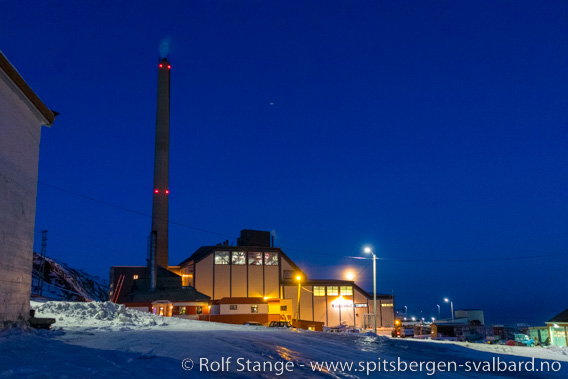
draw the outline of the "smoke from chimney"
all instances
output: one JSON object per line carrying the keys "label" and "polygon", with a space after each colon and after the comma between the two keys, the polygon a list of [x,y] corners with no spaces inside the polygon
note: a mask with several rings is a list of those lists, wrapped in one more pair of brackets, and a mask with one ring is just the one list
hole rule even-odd
{"label": "smoke from chimney", "polygon": [[160,54],[161,58],[167,58],[171,51],[172,46],[172,42],[171,37],[167,36],[160,41],[158,49]]}

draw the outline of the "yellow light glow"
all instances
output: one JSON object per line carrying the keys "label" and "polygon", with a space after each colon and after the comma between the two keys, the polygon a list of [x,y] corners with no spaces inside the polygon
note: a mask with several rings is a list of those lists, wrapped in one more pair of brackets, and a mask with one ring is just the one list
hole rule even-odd
{"label": "yellow light glow", "polygon": [[265,300],[269,299],[269,297],[264,297],[264,301]]}
{"label": "yellow light glow", "polygon": [[296,279],[299,281],[301,280],[301,276],[299,275],[295,277],[297,278]]}
{"label": "yellow light glow", "polygon": [[354,274],[350,272],[346,274],[347,279],[349,280],[353,280],[354,278]]}

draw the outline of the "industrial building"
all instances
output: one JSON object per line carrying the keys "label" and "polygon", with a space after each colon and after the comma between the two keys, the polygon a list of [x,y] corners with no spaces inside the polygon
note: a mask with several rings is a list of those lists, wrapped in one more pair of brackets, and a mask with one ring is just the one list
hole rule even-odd
{"label": "industrial building", "polygon": [[[111,272],[111,300],[128,306],[159,313],[151,304],[156,301],[166,301],[171,310],[171,315],[234,323],[241,323],[245,321],[259,321],[264,323],[281,319],[317,322],[327,326],[345,325],[361,327],[370,325],[369,316],[373,311],[373,297],[352,281],[329,279],[309,279],[281,248],[271,246],[270,232],[243,230],[236,246],[229,246],[227,242],[214,246],[204,246],[198,249],[188,258],[176,266],[169,266],[167,270],[158,268],[157,287],[154,291],[150,290],[147,267],[112,267]],[[389,295],[377,295],[377,327],[390,327],[394,326],[394,298]],[[186,307],[180,314],[179,307]],[[261,240],[250,236],[262,236]],[[298,309],[298,296],[300,300]]]}
{"label": "industrial building", "polygon": [[[370,315],[373,311],[373,297],[351,281],[339,280],[311,280],[279,247],[274,247],[270,232],[250,230],[243,230],[234,247],[226,241],[215,246],[203,246],[176,267],[168,265],[169,132],[170,82],[171,63],[163,57],[158,64],[158,81],[152,222],[148,246],[148,266],[114,266],[110,272],[110,300],[131,307],[163,315],[231,323],[242,323],[248,321],[264,322],[286,320],[310,329],[321,330],[322,325],[334,326],[340,324],[360,327],[372,324]],[[394,326],[393,296],[377,296],[377,326]]]}

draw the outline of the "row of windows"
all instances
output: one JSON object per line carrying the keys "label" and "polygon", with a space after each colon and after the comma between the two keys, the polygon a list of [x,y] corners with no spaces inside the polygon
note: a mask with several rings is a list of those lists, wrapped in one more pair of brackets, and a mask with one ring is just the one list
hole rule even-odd
{"label": "row of windows", "polygon": [[[342,295],[349,296],[353,295],[353,290],[351,286],[327,286],[327,296],[337,296]],[[313,286],[313,292],[314,296],[326,296],[326,286]]]}
{"label": "row of windows", "polygon": [[[216,251],[215,254],[215,264],[222,265],[226,265],[230,264],[237,265],[247,265],[247,252],[241,251],[235,251],[231,252],[227,251]],[[264,265],[273,266],[278,266],[278,252],[248,252],[248,265],[263,265],[263,255],[264,257]]]}
{"label": "row of windows", "polygon": [[[186,307],[179,307],[179,314],[181,315],[185,315],[187,310]],[[203,310],[202,306],[196,306],[196,314],[199,315],[203,313]]]}
{"label": "row of windows", "polygon": [[[251,313],[258,313],[258,305],[251,305]],[[230,306],[230,310],[236,310],[238,309],[238,305],[234,304],[231,304]],[[280,307],[280,311],[287,311],[287,306],[285,305],[281,306]]]}

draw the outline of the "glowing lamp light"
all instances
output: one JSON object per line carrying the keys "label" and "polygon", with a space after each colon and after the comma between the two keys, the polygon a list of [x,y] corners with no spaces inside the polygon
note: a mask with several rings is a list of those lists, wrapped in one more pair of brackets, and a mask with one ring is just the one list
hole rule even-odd
{"label": "glowing lamp light", "polygon": [[161,69],[163,66],[163,64],[160,63],[159,66]]}
{"label": "glowing lamp light", "polygon": [[171,65],[168,64],[167,68],[170,69],[171,69]]}
{"label": "glowing lamp light", "polygon": [[299,281],[301,280],[301,276],[299,275],[295,277],[297,278],[296,279]]}
{"label": "glowing lamp light", "polygon": [[350,272],[346,274],[346,276],[348,280],[353,280],[354,278],[354,274]]}
{"label": "glowing lamp light", "polygon": [[165,190],[165,193],[168,194],[169,194],[169,190]]}
{"label": "glowing lamp light", "polygon": [[155,188],[154,193],[158,194],[156,193],[159,193],[159,191],[160,190],[156,189]]}

